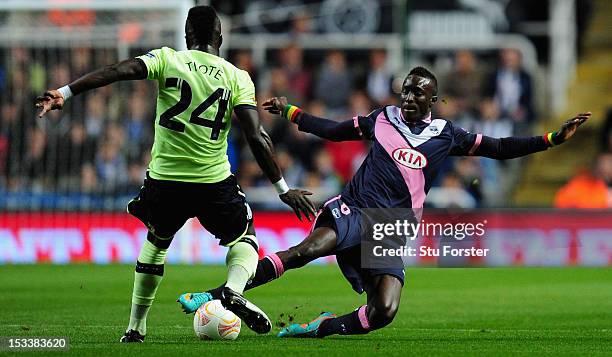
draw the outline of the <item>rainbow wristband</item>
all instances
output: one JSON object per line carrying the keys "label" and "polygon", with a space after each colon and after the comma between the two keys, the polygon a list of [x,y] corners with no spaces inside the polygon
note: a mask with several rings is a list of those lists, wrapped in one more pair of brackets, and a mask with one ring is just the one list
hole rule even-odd
{"label": "rainbow wristband", "polygon": [[298,107],[293,105],[287,104],[289,105],[286,105],[281,115],[292,122],[294,122],[297,117],[297,116],[301,111],[302,110]]}
{"label": "rainbow wristband", "polygon": [[561,144],[563,142],[555,142],[555,141],[557,138],[557,132],[550,132],[544,135],[544,139],[547,145],[551,147],[554,146]]}

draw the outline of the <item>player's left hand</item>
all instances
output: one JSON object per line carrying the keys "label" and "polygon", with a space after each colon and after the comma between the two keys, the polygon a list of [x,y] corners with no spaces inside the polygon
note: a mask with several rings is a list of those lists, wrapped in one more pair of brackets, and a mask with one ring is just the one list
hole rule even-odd
{"label": "player's left hand", "polygon": [[558,131],[556,136],[559,143],[561,143],[567,140],[573,136],[579,126],[586,122],[592,114],[591,112],[586,112],[584,113],[580,113],[565,122]]}
{"label": "player's left hand", "polygon": [[280,199],[285,203],[292,208],[294,212],[300,221],[302,221],[302,215],[310,221],[315,217],[315,207],[314,205],[307,196],[312,195],[312,193],[308,191],[296,189],[290,189],[289,191],[283,194],[279,195]]}
{"label": "player's left hand", "polygon": [[49,110],[61,110],[63,107],[65,101],[63,95],[57,90],[47,90],[43,96],[37,96],[35,103],[36,108],[41,109],[37,117],[42,118]]}

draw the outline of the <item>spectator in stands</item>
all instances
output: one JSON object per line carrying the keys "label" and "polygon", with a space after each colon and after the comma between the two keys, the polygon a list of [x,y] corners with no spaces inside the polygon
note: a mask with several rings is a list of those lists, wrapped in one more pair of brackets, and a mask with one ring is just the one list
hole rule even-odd
{"label": "spectator in stands", "polygon": [[80,121],[74,120],[70,123],[70,129],[68,138],[59,142],[59,160],[57,160],[57,172],[61,180],[66,182],[67,185],[71,185],[81,174],[83,165],[93,163],[96,151],[96,142],[87,136],[84,124]]}
{"label": "spectator in stands", "polygon": [[367,78],[367,94],[375,103],[375,107],[391,104],[392,91],[391,90],[393,77],[387,63],[387,55],[385,51],[381,49],[375,49],[370,52],[368,73]]}
{"label": "spectator in stands", "polygon": [[450,171],[442,178],[442,182],[440,188],[433,188],[429,193],[427,199],[426,204],[435,208],[475,208],[477,203],[473,196],[465,189],[462,179],[458,173],[454,171]]}
{"label": "spectator in stands", "polygon": [[30,60],[30,57],[27,50],[23,47],[18,46],[16,47],[12,47],[10,51],[10,61],[9,66],[11,70],[22,69],[22,70],[26,68]]}
{"label": "spectator in stands", "polygon": [[46,118],[46,120],[37,122],[37,125],[40,125],[43,130],[46,134],[48,138],[48,146],[51,151],[56,151],[55,149],[62,140],[65,140],[66,136],[69,134],[71,118],[70,114],[66,113],[60,113],[59,111],[53,115]]}
{"label": "spectator in stands", "polygon": [[304,178],[302,185],[313,190],[323,191],[325,198],[341,191],[342,185],[342,180],[334,169],[333,160],[327,150],[321,149],[314,154],[314,160],[313,171],[310,171]]}
{"label": "spectator in stands", "polygon": [[310,72],[304,68],[303,61],[303,52],[301,48],[295,44],[290,44],[290,45],[282,49],[280,53],[280,72],[277,74],[284,76],[285,80],[290,84],[283,95],[300,105],[304,104],[310,95],[312,78]]}
{"label": "spectator in stands", "polygon": [[100,96],[93,95],[87,100],[86,104],[85,119],[85,124],[87,135],[97,140],[102,136],[105,124],[106,112],[106,107],[103,100]]}
{"label": "spectator in stands", "polygon": [[437,106],[433,108],[434,112],[433,115],[435,117],[442,118],[453,121],[453,122],[467,130],[473,130],[475,123],[475,118],[467,112],[462,112],[460,106],[459,101],[455,97],[451,96],[444,96],[440,102]]}
{"label": "spectator in stands", "polygon": [[482,180],[482,170],[480,163],[479,157],[469,156],[464,157],[458,157],[454,164],[454,170],[459,176],[462,182],[462,187],[473,196],[477,203],[481,202],[483,197],[481,184]]}
{"label": "spectator in stands", "polygon": [[232,63],[237,67],[248,72],[251,78],[254,83],[258,83],[258,72],[253,61],[251,51],[247,50],[239,50],[234,56]]}
{"label": "spectator in stands", "polygon": [[38,191],[43,189],[43,184],[45,180],[46,170],[48,166],[46,162],[47,157],[46,156],[47,140],[46,135],[40,127],[34,126],[28,131],[27,140],[27,148],[21,164],[21,176],[27,180],[30,189]]}
{"label": "spectator in stands", "polygon": [[0,139],[3,143],[4,149],[3,173],[7,175],[7,182],[9,176],[15,176],[19,174],[19,163],[22,162],[22,154],[26,140],[26,130],[25,121],[20,119],[20,115],[21,109],[17,102],[13,102],[9,101],[2,104],[0,112]]}
{"label": "spectator in stands", "polygon": [[468,50],[460,50],[455,53],[454,60],[454,67],[445,77],[440,83],[444,85],[442,89],[443,94],[456,98],[458,107],[460,112],[468,111],[472,113],[476,113],[479,107],[485,78],[485,74],[482,70],[482,67],[478,65],[477,59],[473,52]]}
{"label": "spectator in stands", "polygon": [[[481,168],[482,180],[481,184],[484,204],[488,206],[497,206],[502,205],[509,192],[512,176],[509,171],[512,166],[507,162],[480,157],[479,162]],[[480,117],[469,130],[489,136],[498,138],[509,137],[513,135],[513,123],[508,119],[502,117],[497,102],[491,98],[484,98],[480,104]]]}
{"label": "spectator in stands", "polygon": [[508,119],[503,117],[496,101],[491,98],[485,98],[479,103],[480,111],[479,109],[480,117],[474,124],[472,131],[484,134],[485,135],[497,138],[508,137],[513,135],[513,123]]}
{"label": "spectator in stands", "polygon": [[522,60],[520,52],[515,49],[511,49],[507,48],[500,51],[500,62],[498,67],[491,75],[486,83],[485,96],[495,98],[499,105],[503,116],[507,117],[511,119],[520,126],[530,123],[534,118],[532,80],[531,75],[526,72],[522,67]]}
{"label": "spectator in stands", "polygon": [[28,76],[27,68],[13,67],[9,73],[10,82],[9,83],[9,89],[7,92],[9,97],[11,101],[22,103],[31,96],[30,89],[28,85]]}
{"label": "spectator in stands", "polygon": [[296,12],[291,22],[291,35],[298,36],[309,33],[314,32],[315,28],[312,20],[313,16],[306,10]]}
{"label": "spectator in stands", "polygon": [[60,86],[67,82],[65,81],[70,81],[71,75],[70,69],[64,64],[60,64],[53,66],[49,75],[51,76],[50,83],[54,86]]}
{"label": "spectator in stands", "polygon": [[108,142],[114,146],[119,150],[121,154],[125,154],[126,140],[126,133],[124,127],[120,123],[113,121],[107,123],[104,135],[104,141]]}
{"label": "spectator in stands", "polygon": [[[302,177],[304,173],[304,169],[300,162],[296,161],[283,146],[276,146],[275,148],[277,161],[287,183],[291,187],[296,187],[300,186],[300,182]],[[280,204],[279,207],[283,207]]]}
{"label": "spectator in stands", "polygon": [[282,69],[277,67],[270,70],[267,76],[269,91],[270,95],[274,96],[283,93],[288,93],[290,84]]}
{"label": "spectator in stands", "polygon": [[124,185],[127,183],[127,165],[125,159],[116,143],[111,140],[105,140],[100,145],[95,161],[95,167],[96,175],[99,181],[100,188],[103,192],[114,193]]}
{"label": "spectator in stands", "polygon": [[[72,60],[72,71],[73,75],[80,76],[84,75],[90,71],[93,65],[93,60],[96,60],[92,56],[92,49],[88,47],[80,47],[73,49],[73,53],[70,57]],[[67,81],[63,81],[58,85],[63,85]],[[69,75],[68,82],[69,82],[71,78]]]}
{"label": "spectator in stands", "polygon": [[62,115],[58,113],[44,122],[38,122],[37,125],[46,136],[46,142],[44,155],[45,159],[44,173],[41,174],[45,177],[45,181],[46,185],[52,185],[59,176],[58,170],[58,163],[64,159],[61,155],[62,144],[65,143],[69,133],[69,125],[68,121],[63,119]]}
{"label": "spectator in stands", "polygon": [[153,139],[152,124],[153,118],[149,117],[147,101],[144,96],[140,96],[132,95],[128,103],[128,116],[123,120],[125,123],[125,134],[127,141],[127,153],[130,160],[132,160],[140,157],[140,152],[151,146]]}
{"label": "spectator in stands", "polygon": [[365,92],[361,91],[354,91],[349,98],[349,111],[355,115],[361,115],[365,116],[371,112],[374,108],[374,107],[370,99]]}
{"label": "spectator in stands", "polygon": [[349,96],[352,91],[353,85],[353,77],[350,71],[348,70],[344,53],[337,50],[333,50],[328,53],[324,62],[320,70],[315,84],[314,97],[325,105],[331,117],[340,117],[345,114],[348,104]]}
{"label": "spectator in stands", "polygon": [[554,201],[555,208],[578,208],[582,209],[595,208],[608,208],[612,207],[612,153],[602,153],[597,158],[592,172],[582,168],[576,175],[556,193]]}
{"label": "spectator in stands", "polygon": [[94,165],[90,163],[87,163],[82,166],[81,171],[81,183],[80,188],[82,192],[87,193],[91,193],[96,192],[100,190],[98,183],[98,179]]}

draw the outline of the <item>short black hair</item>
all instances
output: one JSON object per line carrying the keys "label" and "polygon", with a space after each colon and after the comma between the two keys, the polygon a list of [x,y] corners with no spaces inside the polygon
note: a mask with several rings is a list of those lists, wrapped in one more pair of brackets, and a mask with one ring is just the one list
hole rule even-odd
{"label": "short black hair", "polygon": [[407,76],[414,75],[421,76],[419,77],[427,78],[433,81],[435,87],[434,90],[434,95],[437,95],[438,85],[437,79],[435,75],[430,71],[424,67],[420,66],[418,66],[411,69]]}
{"label": "short black hair", "polygon": [[220,35],[217,24],[220,24],[220,20],[214,8],[210,6],[195,6],[188,11],[187,22],[191,25],[195,38],[198,43],[203,45],[208,44],[213,45],[215,44],[220,45],[218,42]]}

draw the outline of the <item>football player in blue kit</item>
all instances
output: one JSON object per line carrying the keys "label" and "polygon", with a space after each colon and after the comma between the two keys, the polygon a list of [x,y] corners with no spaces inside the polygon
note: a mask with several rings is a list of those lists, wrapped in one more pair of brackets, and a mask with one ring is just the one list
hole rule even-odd
{"label": "football player in blue kit", "polygon": [[[259,262],[255,276],[244,289],[251,289],[280,277],[285,271],[301,267],[320,257],[335,255],[342,272],[355,291],[368,294],[366,304],[340,317],[326,311],[309,323],[289,325],[280,331],[279,337],[323,337],[335,334],[347,335],[364,334],[383,327],[392,322],[398,310],[404,279],[403,265],[378,268],[365,267],[361,259],[362,227],[360,223],[364,210],[370,209],[405,208],[416,210],[423,208],[425,198],[444,160],[449,156],[481,156],[501,160],[515,158],[542,151],[565,142],[590,116],[591,112],[581,113],[566,121],[558,131],[531,137],[494,138],[466,131],[447,120],[432,118],[431,108],[437,101],[437,79],[430,71],[422,67],[414,67],[403,81],[400,105],[380,108],[365,116],[359,116],[343,121],[335,121],[313,116],[288,103],[285,97],[272,98],[263,103],[264,109],[274,114],[278,114],[296,124],[300,130],[333,141],[366,140],[371,141],[371,149],[361,166],[341,194],[328,200],[319,211],[309,235],[298,245],[262,258]],[[212,300],[222,290],[223,286],[203,293]],[[194,311],[199,307],[182,304],[185,311]]]}

